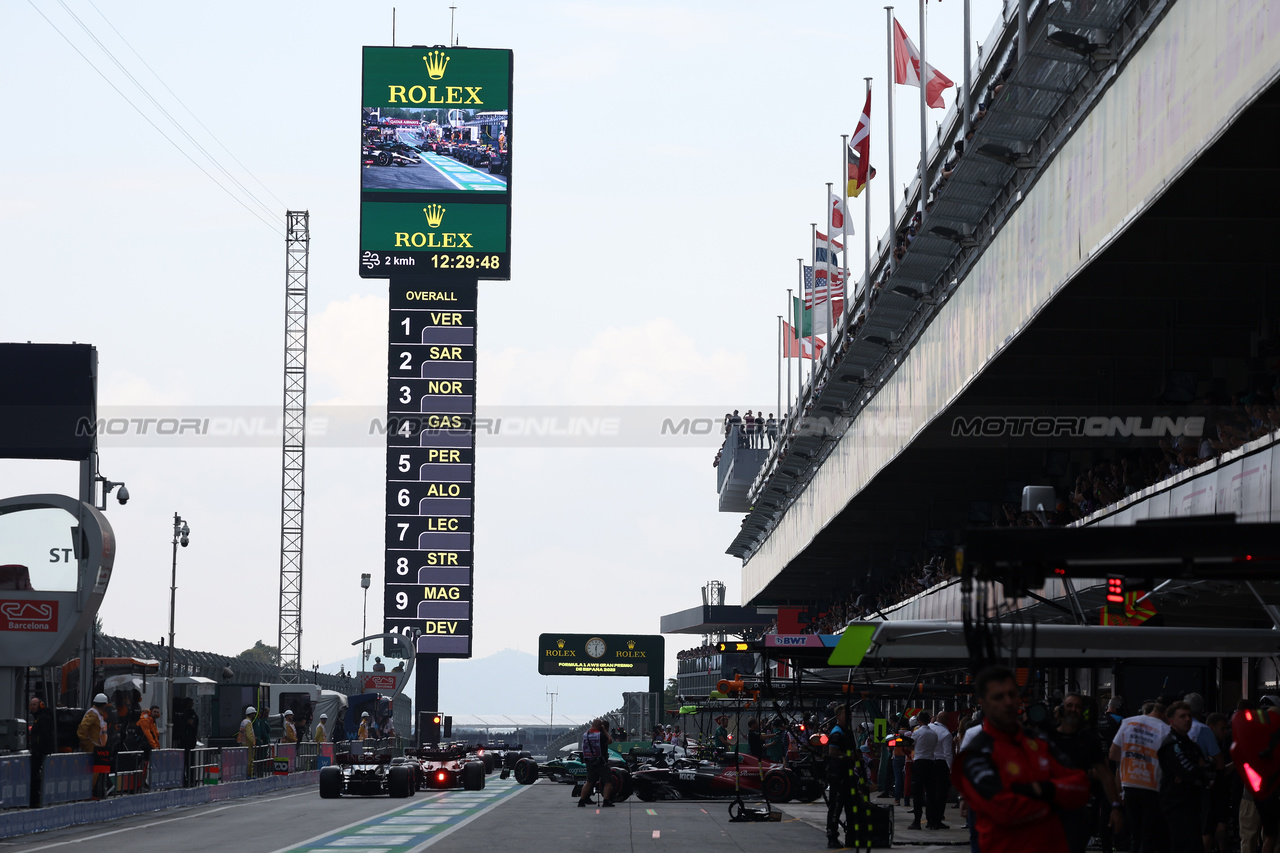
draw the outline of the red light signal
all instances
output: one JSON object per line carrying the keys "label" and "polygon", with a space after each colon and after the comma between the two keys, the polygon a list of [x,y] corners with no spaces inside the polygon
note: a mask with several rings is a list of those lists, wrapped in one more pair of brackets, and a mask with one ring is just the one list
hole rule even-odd
{"label": "red light signal", "polygon": [[1109,577],[1107,580],[1107,587],[1106,600],[1110,603],[1124,603],[1124,583],[1123,578],[1115,577]]}

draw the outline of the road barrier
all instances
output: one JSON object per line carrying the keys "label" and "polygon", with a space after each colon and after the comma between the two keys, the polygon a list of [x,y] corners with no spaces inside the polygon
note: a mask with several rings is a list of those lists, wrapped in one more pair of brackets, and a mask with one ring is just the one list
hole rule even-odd
{"label": "road barrier", "polygon": [[228,747],[221,750],[220,782],[233,782],[247,779],[249,770],[249,747]]}
{"label": "road barrier", "polygon": [[88,753],[62,753],[48,756],[44,760],[41,800],[44,806],[90,799],[93,794],[93,756]]}
{"label": "road barrier", "polygon": [[29,755],[16,755],[0,758],[0,809],[28,806],[30,800],[31,764]]}
{"label": "road barrier", "polygon": [[153,791],[184,787],[184,751],[180,749],[152,750],[148,779],[148,788]]}

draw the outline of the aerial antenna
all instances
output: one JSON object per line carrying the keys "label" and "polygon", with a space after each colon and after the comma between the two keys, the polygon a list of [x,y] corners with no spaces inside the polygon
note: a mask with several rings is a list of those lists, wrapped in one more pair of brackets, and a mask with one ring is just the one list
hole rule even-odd
{"label": "aerial antenna", "polygon": [[450,38],[449,43],[451,46],[456,44],[456,41],[454,33],[454,23],[456,6],[450,6],[449,8],[451,13],[450,28]]}

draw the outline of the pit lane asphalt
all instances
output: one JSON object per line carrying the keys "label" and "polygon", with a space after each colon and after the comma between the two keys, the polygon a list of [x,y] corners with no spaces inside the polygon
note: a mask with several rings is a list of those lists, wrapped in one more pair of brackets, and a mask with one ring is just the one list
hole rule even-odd
{"label": "pit lane asphalt", "polygon": [[757,851],[773,853],[826,850],[824,832],[788,813],[777,823],[730,823],[727,801],[643,803],[634,797],[612,809],[575,808],[570,786],[542,781],[532,786],[518,786],[493,775],[482,792],[420,792],[410,800],[390,800],[385,797],[350,797],[322,801],[314,788],[181,809],[0,841],[0,851],[71,851],[93,849],[124,849],[137,853],[223,849],[241,853],[292,853],[296,851],[407,853],[429,849],[436,853],[486,853],[512,849],[527,853],[547,850],[609,853],[640,850]]}
{"label": "pit lane asphalt", "polygon": [[[452,158],[433,153],[423,154],[424,162],[409,166],[365,166],[362,171],[362,189],[387,189],[486,193],[500,193],[506,190],[505,178],[500,175],[492,175],[485,169],[479,169],[460,162]],[[415,139],[398,134],[399,141],[412,145],[417,144]]]}

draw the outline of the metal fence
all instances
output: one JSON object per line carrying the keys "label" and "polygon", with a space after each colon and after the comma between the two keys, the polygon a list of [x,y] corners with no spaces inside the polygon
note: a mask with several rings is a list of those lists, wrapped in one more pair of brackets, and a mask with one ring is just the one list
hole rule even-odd
{"label": "metal fence", "polygon": [[219,748],[196,748],[186,753],[186,787],[192,787],[204,784],[216,784],[220,781],[221,761]]}

